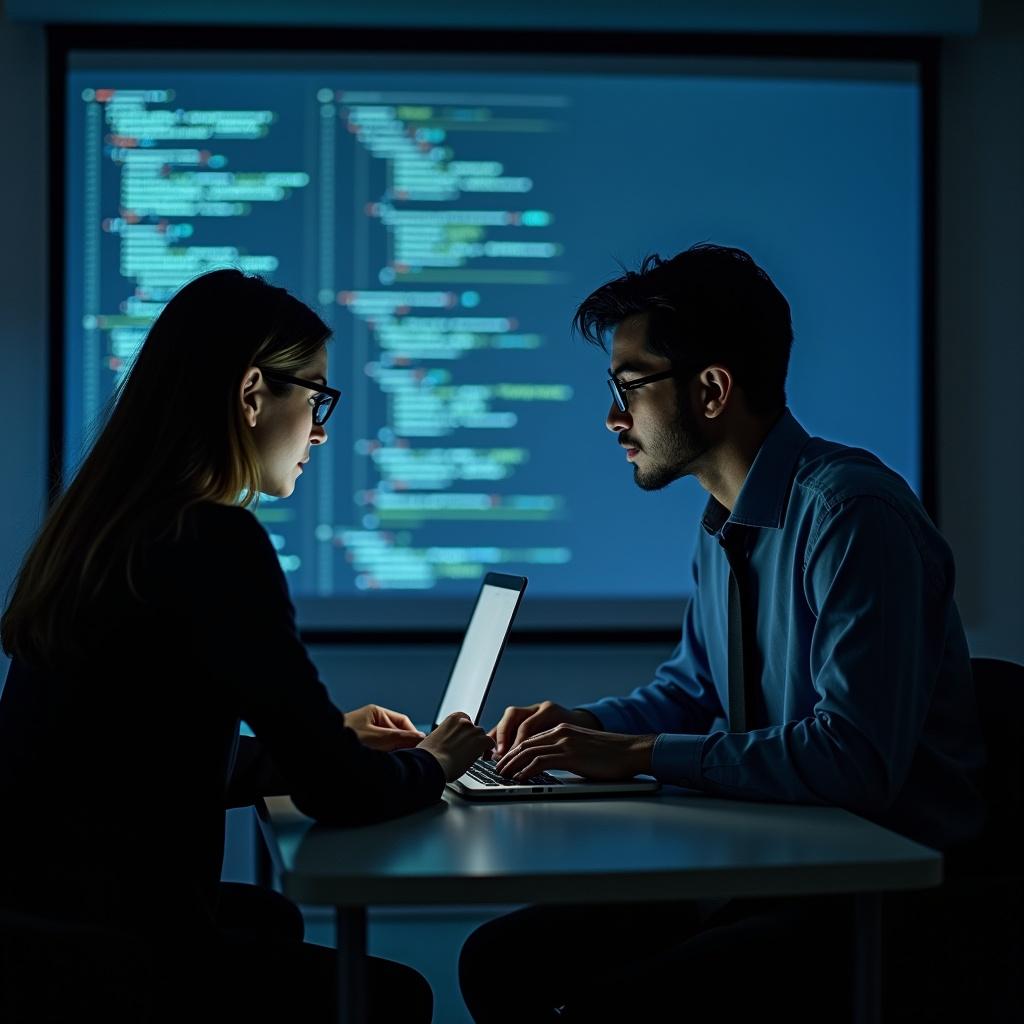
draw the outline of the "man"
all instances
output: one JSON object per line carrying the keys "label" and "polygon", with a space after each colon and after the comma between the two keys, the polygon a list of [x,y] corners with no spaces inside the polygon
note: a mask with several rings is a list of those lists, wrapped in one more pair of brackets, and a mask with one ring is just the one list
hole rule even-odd
{"label": "man", "polygon": [[[549,702],[508,708],[493,731],[499,772],[514,777],[565,767],[595,779],[625,778],[640,773],[720,797],[841,806],[933,847],[950,850],[977,835],[984,815],[976,783],[983,759],[965,636],[953,598],[952,553],[905,482],[869,453],[809,436],[786,408],[785,381],[793,335],[788,304],[763,270],[742,250],[703,244],[663,262],[658,256],[593,292],[578,308],[574,324],[588,341],[602,345],[612,333],[608,426],[645,491],[692,475],[708,493],[693,564],[694,595],[685,613],[680,644],[647,686],[571,710]],[[844,1020],[854,904],[846,897],[528,910],[491,922],[469,938],[459,968],[467,1004],[477,1021],[569,1019],[585,1021],[637,1019],[654,1010],[758,1012],[776,1004],[791,1019]],[[527,953],[537,953],[551,966],[508,968]],[[895,918],[918,913],[904,905]]]}

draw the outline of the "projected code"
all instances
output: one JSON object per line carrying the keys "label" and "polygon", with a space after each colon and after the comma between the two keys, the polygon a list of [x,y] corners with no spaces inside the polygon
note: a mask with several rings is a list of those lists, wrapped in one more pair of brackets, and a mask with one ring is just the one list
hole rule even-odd
{"label": "projected code", "polygon": [[[555,132],[561,128],[547,108],[505,96],[483,105],[478,97],[386,94],[320,89],[322,149],[335,145],[334,167],[351,169],[354,218],[353,278],[359,287],[319,296],[339,303],[354,318],[356,341],[369,358],[354,360],[353,374],[364,374],[368,385],[354,410],[353,520],[340,516],[330,532],[321,524],[316,535],[342,550],[360,589],[428,588],[441,579],[477,578],[496,565],[567,562],[569,547],[501,547],[485,542],[494,531],[480,530],[477,544],[423,544],[427,527],[445,524],[497,523],[550,521],[566,514],[561,495],[518,492],[515,481],[531,452],[505,444],[466,445],[460,438],[498,432],[520,438],[519,411],[526,403],[568,402],[573,392],[566,384],[520,380],[494,384],[495,361],[474,359],[482,353],[532,353],[545,344],[541,332],[521,327],[509,287],[549,283],[562,275],[546,268],[565,248],[550,233],[552,213],[527,205],[535,180],[501,159],[466,158],[465,140],[507,152],[509,136]],[[320,590],[329,593],[334,581],[321,575]]]}
{"label": "projected code", "polygon": [[[248,251],[237,245],[215,245],[194,243],[197,220],[249,217],[255,204],[286,202],[294,190],[309,186],[309,174],[294,170],[239,172],[225,170],[227,158],[207,147],[219,141],[265,138],[275,117],[271,110],[173,110],[174,90],[142,90],[86,89],[81,96],[89,106],[86,150],[103,154],[115,172],[118,214],[100,217],[101,230],[119,239],[119,274],[125,293],[114,309],[103,306],[97,294],[86,310],[84,329],[106,339],[104,343],[94,343],[114,376],[113,386],[127,370],[153,320],[171,295],[187,280],[210,269],[230,265],[251,273],[272,274],[280,263],[274,254]],[[98,212],[101,200],[100,181],[94,178],[87,185],[86,207]],[[98,412],[99,393],[84,411],[90,421]]]}
{"label": "projected code", "polygon": [[[631,469],[606,427],[605,356],[568,338],[571,313],[591,289],[655,252],[665,256],[702,239],[740,247],[762,262],[791,303],[799,329],[786,390],[795,415],[811,433],[872,450],[917,487],[921,452],[920,216],[921,84],[899,64],[831,62],[764,59],[672,61],[555,55],[222,52],[198,50],[70,54],[65,156],[65,468],[71,472],[158,312],[177,288],[203,271],[227,265],[262,274],[314,306],[333,331],[328,375],[343,397],[291,498],[261,501],[259,510],[305,623],[393,625],[394,614],[446,618],[490,568],[530,576],[530,609],[543,597],[555,623],[651,623],[653,599],[664,624],[677,619],[672,603],[691,590],[690,555],[705,496],[693,480],[652,495],[631,485]],[[637,408],[668,387],[636,395]]]}
{"label": "projected code", "polygon": [[[566,282],[556,214],[537,196],[555,191],[519,139],[541,140],[564,131],[564,96],[399,94],[308,88],[297,103],[195,106],[173,89],[84,89],[85,255],[81,416],[89,425],[129,367],[154,319],[179,286],[206,270],[229,265],[282,282],[289,264],[302,265],[307,298],[317,297],[324,316],[346,342],[331,369],[345,384],[347,411],[331,422],[337,437],[295,495],[283,503],[265,498],[257,512],[298,592],[333,593],[340,589],[430,589],[443,580],[476,579],[497,566],[559,565],[571,560],[566,497],[524,480],[533,452],[520,422],[523,414],[572,401],[572,386],[537,373],[547,338],[525,299],[532,288]],[[538,545],[536,528],[522,535],[523,544],[493,543],[516,536],[507,524],[563,524],[552,544]],[[301,237],[281,229],[283,212],[292,224],[314,225]],[[111,281],[109,244],[116,242],[117,273]]]}

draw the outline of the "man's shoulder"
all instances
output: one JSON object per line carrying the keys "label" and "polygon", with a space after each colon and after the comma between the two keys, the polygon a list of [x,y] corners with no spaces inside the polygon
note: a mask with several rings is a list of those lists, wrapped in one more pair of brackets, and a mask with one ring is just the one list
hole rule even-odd
{"label": "man's shoulder", "polygon": [[[795,474],[790,510],[806,527],[806,558],[823,536],[847,537],[851,531],[856,534],[881,528],[891,537],[899,533],[911,539],[933,579],[941,582],[949,576],[952,556],[947,543],[938,531],[921,501],[904,478],[870,452],[813,437],[808,443]],[[833,525],[839,532],[827,530]]]}
{"label": "man's shoulder", "polygon": [[820,513],[828,512],[857,498],[877,498],[899,511],[916,515],[924,513],[919,499],[904,478],[869,451],[812,436],[801,453],[793,478],[793,495]]}

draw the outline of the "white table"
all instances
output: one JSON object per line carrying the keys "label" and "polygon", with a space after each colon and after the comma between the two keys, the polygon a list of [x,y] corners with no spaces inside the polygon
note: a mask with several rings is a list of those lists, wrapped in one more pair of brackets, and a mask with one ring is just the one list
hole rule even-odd
{"label": "white table", "polygon": [[287,798],[270,798],[258,809],[261,826],[285,895],[298,903],[328,905],[336,908],[338,939],[339,1018],[348,1024],[365,1020],[366,908],[371,905],[424,905],[629,902],[843,893],[858,894],[858,928],[855,965],[856,1019],[863,1024],[880,1021],[881,972],[880,941],[882,892],[933,887],[942,881],[942,855],[840,809],[728,801],[670,788],[648,797],[491,803],[471,803],[449,793],[439,805],[408,817],[378,825],[341,829],[315,825],[295,812]]}

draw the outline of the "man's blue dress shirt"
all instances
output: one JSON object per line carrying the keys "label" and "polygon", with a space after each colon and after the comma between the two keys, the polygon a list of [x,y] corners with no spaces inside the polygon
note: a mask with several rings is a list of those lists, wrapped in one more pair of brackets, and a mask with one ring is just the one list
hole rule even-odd
{"label": "man's blue dress shirt", "polygon": [[[711,497],[704,512],[693,567],[695,591],[684,616],[681,642],[650,683],[625,696],[585,705],[607,731],[633,734],[658,733],[652,756],[652,774],[666,782],[734,798],[841,806],[931,846],[948,849],[976,835],[984,814],[977,782],[984,758],[965,634],[954,601],[954,566],[951,551],[904,480],[869,453],[809,436],[787,410],[768,434],[746,478],[732,513]],[[749,553],[746,593],[756,612],[756,657],[747,672],[759,714],[744,733],[728,732],[728,564],[722,544],[739,541]]]}

